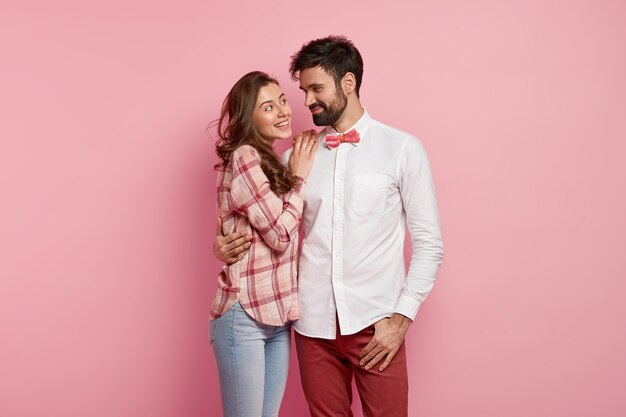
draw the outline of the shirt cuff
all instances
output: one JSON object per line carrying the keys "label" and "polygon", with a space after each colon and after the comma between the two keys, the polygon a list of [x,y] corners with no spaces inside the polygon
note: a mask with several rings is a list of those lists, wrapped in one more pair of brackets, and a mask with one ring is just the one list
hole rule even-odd
{"label": "shirt cuff", "polygon": [[397,302],[395,307],[394,312],[402,315],[414,321],[414,320],[421,305],[418,301],[412,298],[405,295],[401,295]]}

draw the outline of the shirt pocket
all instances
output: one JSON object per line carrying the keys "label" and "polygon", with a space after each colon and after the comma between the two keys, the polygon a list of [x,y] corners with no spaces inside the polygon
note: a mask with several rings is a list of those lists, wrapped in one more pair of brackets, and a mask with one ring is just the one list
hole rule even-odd
{"label": "shirt pocket", "polygon": [[354,176],[353,193],[353,209],[359,213],[382,213],[385,208],[388,194],[391,183],[391,179],[388,175],[372,174],[360,174]]}

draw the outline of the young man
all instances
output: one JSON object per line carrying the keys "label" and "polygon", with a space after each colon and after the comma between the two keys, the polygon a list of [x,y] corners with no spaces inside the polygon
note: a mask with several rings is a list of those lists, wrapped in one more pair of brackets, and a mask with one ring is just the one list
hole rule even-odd
{"label": "young man", "polygon": [[[408,385],[404,337],[420,306],[432,288],[443,253],[438,214],[429,164],[424,148],[415,137],[373,119],[361,105],[359,96],[364,64],[359,52],[350,41],[343,37],[330,36],[307,43],[292,57],[290,71],[294,79],[298,80],[315,125],[326,126],[318,135],[320,145],[307,185],[303,218],[304,238],[299,260],[299,301],[300,319],[295,324],[297,350],[303,388],[312,416],[351,416],[351,380],[355,378],[365,417],[407,417]],[[219,232],[214,253],[225,261],[236,261],[247,248],[246,238],[238,235],[223,238]],[[405,272],[403,254],[404,235],[408,227],[413,249],[408,275]]]}

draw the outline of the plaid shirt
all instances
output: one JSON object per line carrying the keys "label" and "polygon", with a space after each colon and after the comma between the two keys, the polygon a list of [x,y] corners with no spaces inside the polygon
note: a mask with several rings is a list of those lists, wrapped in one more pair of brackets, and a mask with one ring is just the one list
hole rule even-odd
{"label": "plaid shirt", "polygon": [[217,210],[222,219],[224,232],[228,234],[238,231],[246,231],[253,237],[250,249],[241,261],[224,267],[218,278],[218,287],[211,311],[211,318],[221,317],[237,300],[255,320],[268,325],[281,325],[298,318],[297,289],[298,229],[302,217],[304,184],[301,180],[292,190],[279,197],[271,191],[269,181],[260,166],[260,156],[252,146],[244,145],[235,150],[227,167],[217,173]]}

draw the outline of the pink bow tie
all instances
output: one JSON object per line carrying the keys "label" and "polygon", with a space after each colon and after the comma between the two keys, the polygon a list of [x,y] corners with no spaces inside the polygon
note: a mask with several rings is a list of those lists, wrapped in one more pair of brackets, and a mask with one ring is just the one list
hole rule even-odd
{"label": "pink bow tie", "polygon": [[327,135],[325,145],[328,149],[332,149],[338,146],[342,143],[357,143],[361,140],[359,134],[354,128],[344,134],[334,135]]}

